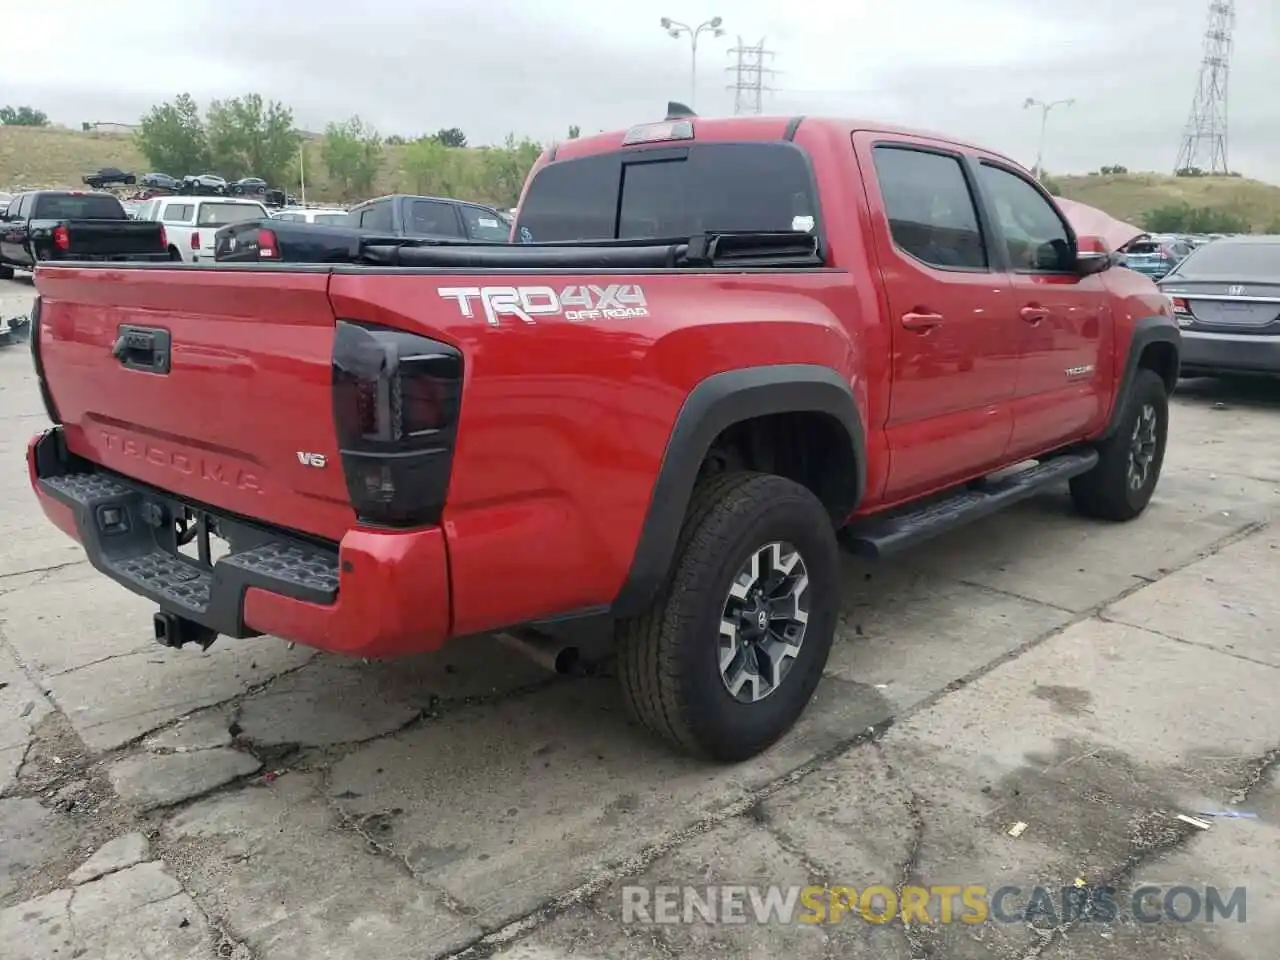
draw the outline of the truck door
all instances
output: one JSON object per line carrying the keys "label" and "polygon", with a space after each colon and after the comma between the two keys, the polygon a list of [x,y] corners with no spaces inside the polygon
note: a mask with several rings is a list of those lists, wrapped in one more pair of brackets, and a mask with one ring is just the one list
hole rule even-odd
{"label": "truck door", "polygon": [[959,151],[880,134],[856,133],[854,139],[872,212],[872,235],[883,278],[891,332],[891,395],[886,432],[891,459],[885,498],[899,501],[995,468],[1003,459],[1012,427],[1010,405],[1015,388],[1020,324],[1013,309],[1009,277],[991,253],[970,165]]}
{"label": "truck door", "polygon": [[9,263],[24,267],[33,264],[33,257],[27,249],[27,242],[29,235],[29,218],[33,205],[32,194],[22,194],[13,198],[8,208],[9,220],[3,224],[3,232],[0,236],[0,249],[5,260]]}
{"label": "truck door", "polygon": [[1025,458],[1084,436],[1106,413],[1110,368],[1103,371],[1101,357],[1111,357],[1112,319],[1104,274],[1081,277],[1075,267],[1075,239],[1072,230],[1040,188],[1023,174],[987,158],[978,163],[978,178],[999,244],[1009,265],[1015,314],[1021,322],[1017,381],[1012,406],[1013,423],[1009,457]]}

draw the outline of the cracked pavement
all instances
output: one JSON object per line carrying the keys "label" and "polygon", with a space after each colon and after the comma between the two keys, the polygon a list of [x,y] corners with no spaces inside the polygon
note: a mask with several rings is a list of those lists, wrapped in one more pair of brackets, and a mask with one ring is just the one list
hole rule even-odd
{"label": "cracked pavement", "polygon": [[[708,766],[674,755],[629,724],[609,678],[553,679],[488,637],[456,643],[438,655],[386,663],[342,660],[271,639],[220,641],[206,652],[164,650],[150,640],[150,606],[89,569],[79,549],[43,519],[26,484],[24,443],[44,423],[25,345],[0,349],[0,941],[17,958],[305,960],[492,957],[508,960],[634,960],[690,956],[1171,960],[1268,956],[1279,933],[1280,701],[1273,695],[1280,661],[1280,445],[1280,386],[1194,381],[1176,396],[1165,473],[1149,514],[1126,527],[1092,523],[1073,515],[1064,493],[1040,497],[878,569],[847,558],[845,611],[823,685],[796,731],[763,756],[738,766]],[[1145,885],[1247,887],[1247,922],[1106,923],[1052,916],[1035,922],[772,924],[624,924],[623,887],[676,884],[882,885],[893,891],[938,884],[1136,890]],[[31,286],[0,280],[0,313],[25,310]],[[1208,818],[1205,831],[1176,817],[1236,808],[1253,818]]]}

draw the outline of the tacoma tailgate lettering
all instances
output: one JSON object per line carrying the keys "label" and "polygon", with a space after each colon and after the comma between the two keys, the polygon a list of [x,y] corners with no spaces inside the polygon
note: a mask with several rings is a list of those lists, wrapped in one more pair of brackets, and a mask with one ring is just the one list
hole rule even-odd
{"label": "tacoma tailgate lettering", "polygon": [[476,317],[474,302],[479,299],[487,325],[497,327],[502,316],[513,317],[533,325],[540,316],[561,316],[572,323],[600,319],[629,319],[649,316],[645,294],[638,284],[613,284],[608,286],[585,285],[570,285],[558,292],[549,286],[497,287],[442,287],[437,291],[441,298],[455,300],[464,318]]}

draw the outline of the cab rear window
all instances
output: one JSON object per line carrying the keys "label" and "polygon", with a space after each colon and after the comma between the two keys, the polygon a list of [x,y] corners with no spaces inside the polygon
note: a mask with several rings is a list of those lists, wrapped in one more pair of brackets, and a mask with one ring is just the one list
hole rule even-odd
{"label": "cab rear window", "polygon": [[712,143],[699,145],[624,151],[550,163],[534,176],[521,207],[515,235],[523,242],[566,242],[609,239],[676,239],[709,232],[767,232],[817,229],[819,210],[805,154],[791,143]]}

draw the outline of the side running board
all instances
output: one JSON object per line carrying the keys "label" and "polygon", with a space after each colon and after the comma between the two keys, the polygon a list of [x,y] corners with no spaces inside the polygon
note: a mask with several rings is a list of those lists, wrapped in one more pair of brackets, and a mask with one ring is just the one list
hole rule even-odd
{"label": "side running board", "polygon": [[1057,455],[1019,472],[991,481],[984,481],[939,500],[882,518],[872,518],[862,523],[857,523],[842,531],[842,539],[846,547],[856,555],[870,559],[881,559],[996,512],[1014,503],[1032,496],[1093,468],[1099,460],[1096,451],[1087,450]]}

